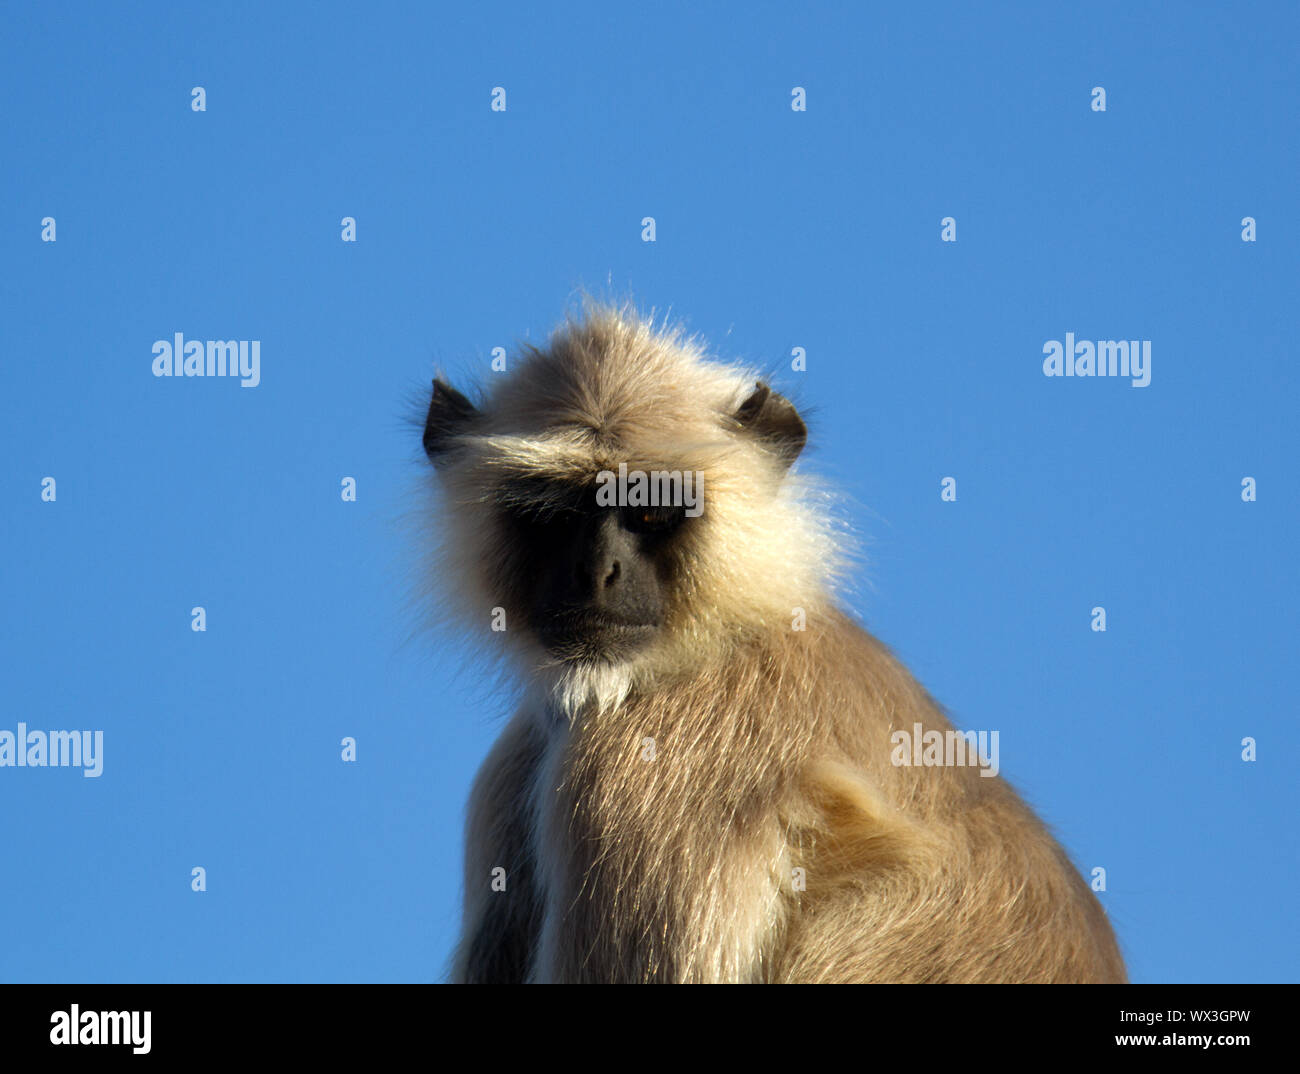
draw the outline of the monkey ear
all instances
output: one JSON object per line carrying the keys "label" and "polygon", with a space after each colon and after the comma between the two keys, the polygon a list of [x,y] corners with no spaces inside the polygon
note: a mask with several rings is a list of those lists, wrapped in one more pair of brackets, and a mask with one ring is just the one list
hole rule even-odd
{"label": "monkey ear", "polygon": [[479,413],[476,407],[461,393],[438,378],[434,378],[432,395],[423,432],[423,447],[430,460],[436,464],[439,456],[447,451],[451,439],[464,430]]}
{"label": "monkey ear", "polygon": [[734,416],[741,427],[762,439],[784,462],[788,469],[804,448],[807,438],[807,428],[794,406],[787,398],[773,391],[764,383],[757,382],[755,391],[739,407]]}

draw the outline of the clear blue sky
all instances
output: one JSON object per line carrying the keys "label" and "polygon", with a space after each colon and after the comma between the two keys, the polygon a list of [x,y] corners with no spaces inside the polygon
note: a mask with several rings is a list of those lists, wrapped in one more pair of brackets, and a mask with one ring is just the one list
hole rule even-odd
{"label": "clear blue sky", "polygon": [[[423,463],[405,405],[439,365],[456,378],[487,376],[492,347],[543,338],[582,285],[679,314],[723,356],[756,362],[808,410],[813,431],[806,463],[840,483],[870,553],[855,607],[964,727],[999,729],[1002,770],[1053,826],[1082,869],[1107,869],[1106,903],[1136,981],[1297,979],[1297,475],[1298,7],[1168,4],[874,5],[491,5],[488,9],[164,4],[7,5],[0,45],[0,359],[1,728],[103,729],[104,773],[0,767],[0,980],[423,980],[441,977],[458,921],[462,802],[503,715],[452,637],[411,633],[416,538],[400,520]],[[1153,341],[1152,384],[1043,377],[1042,345],[1067,334]],[[261,385],[152,376],[152,344],[179,332],[190,338],[261,340]],[[958,502],[940,502],[941,477],[958,478]],[[339,760],[342,736],[358,738],[358,762]],[[340,501],[341,477],[357,478],[358,502]],[[358,242],[340,242],[342,217],[356,217]],[[958,242],[940,242],[942,217],[956,217]],[[640,242],[644,215],[657,218],[658,242]],[[807,348],[807,372],[788,370],[794,346]],[[790,110],[791,87],[807,88],[807,112]],[[1089,629],[1093,606],[1107,608],[1107,632]],[[57,502],[41,502],[42,477],[57,478]],[[207,632],[190,631],[194,605],[207,608]],[[191,87],[207,89],[207,112],[191,111]],[[1258,242],[1241,241],[1242,217],[1257,219]],[[192,867],[206,868],[208,891],[190,891]],[[1244,736],[1258,739],[1258,761],[1240,760]],[[496,85],[507,88],[507,112],[488,108]],[[1258,480],[1257,503],[1239,496],[1245,475]]]}

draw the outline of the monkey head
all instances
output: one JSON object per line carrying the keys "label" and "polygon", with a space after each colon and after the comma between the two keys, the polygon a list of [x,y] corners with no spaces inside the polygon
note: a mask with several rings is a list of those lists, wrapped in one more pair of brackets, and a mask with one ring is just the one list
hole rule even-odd
{"label": "monkey head", "polygon": [[444,539],[440,571],[465,610],[501,635],[534,668],[547,665],[642,665],[662,657],[675,666],[694,662],[704,650],[718,651],[748,628],[763,629],[816,598],[836,558],[834,545],[789,468],[804,447],[807,428],[792,404],[748,371],[708,361],[694,342],[622,311],[598,307],[558,329],[545,348],[527,347],[477,404],[441,380],[434,380],[422,441],[441,485],[439,528]]}

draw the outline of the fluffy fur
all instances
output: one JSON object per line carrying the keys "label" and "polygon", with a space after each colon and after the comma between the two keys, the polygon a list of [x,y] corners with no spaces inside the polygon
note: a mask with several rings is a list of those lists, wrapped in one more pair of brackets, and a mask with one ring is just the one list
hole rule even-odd
{"label": "fluffy fur", "polygon": [[[470,622],[486,623],[493,607],[506,609],[508,630],[489,636],[527,685],[527,699],[489,754],[472,792],[467,833],[464,927],[452,974],[459,981],[1014,982],[1123,981],[1125,971],[1104,911],[1061,849],[1006,783],[969,767],[896,767],[890,763],[890,731],[951,728],[940,709],[888,651],[840,610],[833,594],[844,560],[818,490],[734,417],[756,384],[753,372],[708,361],[698,343],[622,310],[592,306],[560,328],[545,349],[527,348],[440,461],[444,578]],[[661,643],[619,664],[557,662],[533,638],[528,608],[513,603],[508,580],[517,554],[495,510],[514,479],[591,475],[622,463],[632,468],[704,471],[705,511],[692,531]],[[492,869],[506,868],[506,891],[491,890]],[[791,628],[799,608],[807,629]]]}

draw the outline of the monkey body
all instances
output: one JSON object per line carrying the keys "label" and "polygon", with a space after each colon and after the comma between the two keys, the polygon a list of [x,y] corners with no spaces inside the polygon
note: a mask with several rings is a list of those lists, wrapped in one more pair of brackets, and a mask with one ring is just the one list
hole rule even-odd
{"label": "monkey body", "polygon": [[[569,725],[544,712],[521,711],[479,777],[470,826],[466,928],[454,976],[465,981],[924,982],[1079,982],[1124,980],[1124,969],[1103,910],[1045,829],[1003,780],[967,767],[895,767],[883,745],[899,726],[946,730],[950,725],[914,680],[875,639],[833,612],[789,636],[785,652],[752,651],[710,669],[731,706],[701,713],[686,694],[667,685],[654,695],[629,697],[620,709]],[[826,711],[817,665],[838,659],[859,672],[843,708]],[[492,892],[483,880],[499,864],[511,878],[505,892]]]}
{"label": "monkey body", "polygon": [[[938,706],[884,646],[837,608],[826,571],[836,547],[788,466],[803,446],[804,426],[789,403],[741,373],[714,370],[691,346],[618,313],[599,311],[538,350],[482,410],[438,381],[426,424],[425,448],[442,475],[448,552],[442,568],[471,606],[507,608],[512,658],[530,684],[525,702],[501,735],[474,782],[467,825],[464,922],[451,976],[468,982],[1122,982],[1124,965],[1103,910],[1062,849],[1006,782],[975,767],[895,765],[890,736],[901,729],[952,730]],[[669,508],[595,509],[582,483],[629,460],[707,474],[704,516],[693,520]]]}

